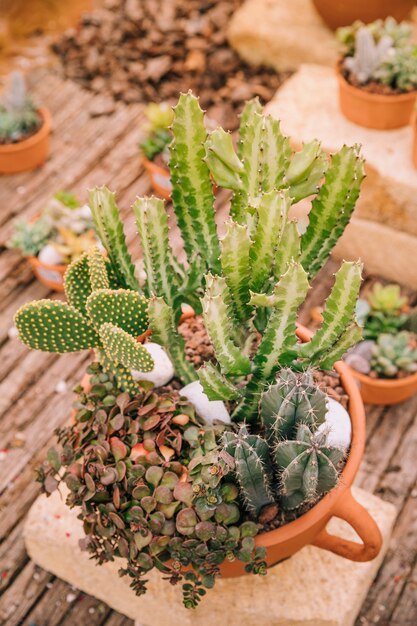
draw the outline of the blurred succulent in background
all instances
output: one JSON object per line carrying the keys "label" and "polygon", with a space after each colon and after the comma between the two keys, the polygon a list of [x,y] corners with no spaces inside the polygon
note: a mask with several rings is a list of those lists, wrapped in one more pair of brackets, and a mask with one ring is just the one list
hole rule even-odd
{"label": "blurred succulent in background", "polygon": [[172,107],[164,103],[149,103],[144,112],[148,122],[146,129],[147,136],[139,145],[141,151],[150,161],[154,160],[156,156],[163,153],[172,140],[172,134],[170,130],[174,115]]}
{"label": "blurred succulent in background", "polygon": [[44,216],[32,222],[29,222],[23,219],[16,220],[13,226],[13,232],[7,243],[7,247],[11,249],[17,249],[25,256],[37,256],[42,249],[46,246],[50,238],[51,230],[50,220]]}
{"label": "blurred succulent in background", "polygon": [[417,341],[415,335],[406,331],[402,331],[395,335],[383,334],[378,337],[375,344],[372,349],[372,357],[371,362],[372,370],[376,372],[380,378],[395,378],[404,375],[408,375],[417,372]]}
{"label": "blurred succulent in background", "polygon": [[42,120],[35,106],[27,92],[24,76],[19,72],[13,72],[10,76],[10,85],[2,97],[0,103],[0,143],[5,144],[19,142],[29,135],[36,131],[41,124]]}
{"label": "blurred succulent in background", "polygon": [[401,290],[399,285],[395,284],[390,284],[385,286],[380,283],[375,283],[371,291],[367,294],[366,299],[359,299],[357,307],[357,311],[359,323],[364,327],[364,339],[377,339],[379,335],[389,333],[394,334],[404,327],[409,316],[407,312],[408,304],[408,298],[401,295]]}

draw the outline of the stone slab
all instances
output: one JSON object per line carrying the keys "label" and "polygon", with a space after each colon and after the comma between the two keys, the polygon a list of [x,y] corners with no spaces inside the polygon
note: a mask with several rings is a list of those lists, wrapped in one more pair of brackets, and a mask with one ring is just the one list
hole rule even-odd
{"label": "stone slab", "polygon": [[333,33],[323,22],[315,10],[311,0],[247,0],[235,13],[229,25],[228,34],[229,41],[243,59],[252,64],[260,64],[274,67],[279,71],[296,69],[300,64],[308,62],[331,65],[336,62],[338,51],[338,46]]}
{"label": "stone slab", "polygon": [[[325,24],[316,11],[311,0],[246,0],[233,16],[228,29],[229,42],[247,63],[270,66],[278,70],[294,70],[302,63],[314,63],[330,66],[335,65],[339,52],[339,46],[332,31]],[[417,10],[413,10],[412,23],[414,27],[414,37],[417,38]]]}
{"label": "stone slab", "polygon": [[[355,496],[374,516],[384,537],[384,547],[378,558],[369,563],[354,563],[320,549],[308,546],[286,561],[270,569],[266,577],[246,577],[218,581],[215,588],[207,596],[200,607],[193,611],[184,609],[181,602],[181,588],[172,587],[155,572],[150,572],[148,593],[142,597],[136,597],[125,579],[117,575],[118,563],[114,562],[99,566],[89,559],[87,554],[80,551],[78,541],[83,536],[82,527],[76,512],[68,509],[59,493],[55,492],[50,498],[40,496],[30,510],[25,526],[24,535],[29,556],[40,566],[85,592],[96,597],[123,614],[136,620],[136,626],[172,626],[173,622],[188,626],[213,626],[227,622],[229,626],[352,626],[385,553],[396,514],[395,508],[390,504],[359,489],[355,489]],[[331,532],[341,534],[347,538],[356,539],[354,531],[344,522],[333,518],[329,524]]]}
{"label": "stone slab", "polygon": [[355,215],[360,218],[375,221],[406,233],[417,235],[417,171],[413,166],[411,158],[412,142],[412,131],[411,127],[388,131],[380,131],[363,128],[350,122],[340,113],[338,104],[337,79],[333,69],[311,64],[301,66],[297,73],[286,82],[267,106],[266,111],[281,121],[281,126],[284,133],[290,136],[296,146],[315,138],[319,139],[326,150],[333,153],[343,145],[361,144],[366,163],[367,176],[363,184]]}

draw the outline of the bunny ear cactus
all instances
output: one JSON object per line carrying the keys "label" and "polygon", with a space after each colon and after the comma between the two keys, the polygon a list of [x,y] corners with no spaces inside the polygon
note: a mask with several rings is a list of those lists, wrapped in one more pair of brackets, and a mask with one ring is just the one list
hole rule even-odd
{"label": "bunny ear cactus", "polygon": [[136,390],[137,386],[128,369],[133,368],[145,372],[153,369],[152,357],[135,338],[145,332],[148,326],[147,303],[146,298],[135,291],[123,289],[110,289],[111,279],[109,275],[107,262],[97,248],[93,248],[68,268],[65,278],[65,289],[69,304],[58,301],[42,300],[24,305],[15,315],[15,322],[21,341],[30,348],[51,352],[73,352],[93,348],[97,349],[99,357],[108,369],[119,377],[122,389]]}

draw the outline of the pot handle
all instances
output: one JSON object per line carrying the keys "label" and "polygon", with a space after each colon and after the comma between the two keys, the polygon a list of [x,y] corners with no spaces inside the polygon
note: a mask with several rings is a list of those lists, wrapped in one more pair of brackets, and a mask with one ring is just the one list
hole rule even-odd
{"label": "pot handle", "polygon": [[349,488],[344,493],[341,501],[335,508],[333,515],[349,523],[353,529],[357,532],[363,543],[348,540],[329,533],[324,529],[318,534],[312,544],[313,545],[332,552],[349,560],[363,562],[373,560],[379,553],[382,546],[383,539],[377,524],[365,508],[355,500]]}

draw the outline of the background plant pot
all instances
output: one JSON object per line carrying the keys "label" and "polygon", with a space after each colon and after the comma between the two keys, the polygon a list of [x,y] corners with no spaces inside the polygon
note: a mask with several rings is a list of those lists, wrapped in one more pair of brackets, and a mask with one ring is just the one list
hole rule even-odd
{"label": "background plant pot", "polygon": [[412,161],[415,168],[417,169],[417,119],[416,110],[412,115],[411,121],[412,131]]}
{"label": "background plant pot", "polygon": [[145,157],[143,157],[143,163],[146,170],[150,178],[152,186],[155,192],[161,197],[167,200],[170,200],[172,186],[170,180],[170,175],[169,171],[149,160]]}
{"label": "background plant pot", "polygon": [[43,122],[39,130],[28,138],[16,143],[4,145],[0,145],[0,174],[12,174],[32,170],[42,165],[47,158],[49,151],[49,138],[51,130],[51,116],[47,108],[40,108],[38,111],[42,118]]}
{"label": "background plant pot", "polygon": [[[282,560],[291,556],[306,545],[311,544],[330,551],[354,561],[369,561],[376,557],[381,549],[382,541],[381,533],[372,517],[352,496],[351,487],[363,456],[365,444],[365,415],[363,403],[357,386],[347,365],[340,361],[335,364],[335,368],[341,378],[342,385],[349,397],[349,412],[352,424],[352,444],[346,464],[337,486],[309,511],[296,520],[278,529],[256,536],[256,544],[267,548],[267,565],[271,566]],[[328,522],[334,515],[349,523],[357,532],[363,543],[358,543],[328,534],[325,528]],[[244,565],[238,561],[224,563],[220,566],[222,577],[233,577],[244,575]],[[308,341],[311,337],[311,332],[300,326],[297,332],[302,341]]]}
{"label": "background plant pot", "polygon": [[393,16],[398,21],[405,19],[411,11],[415,3],[415,0],[313,0],[313,4],[325,23],[332,29],[349,25],[356,20],[360,20],[366,23],[371,22],[379,18],[383,19],[389,16]]}
{"label": "background plant pot", "polygon": [[341,111],[348,120],[357,124],[363,127],[380,130],[387,130],[399,128],[409,124],[416,103],[417,91],[401,94],[385,95],[377,94],[373,94],[349,84],[342,74],[338,66],[337,71],[339,86],[339,103]]}
{"label": "background plant pot", "polygon": [[352,375],[359,383],[360,392],[363,400],[366,404],[383,405],[393,405],[404,401],[412,397],[417,391],[417,373],[411,375],[400,379],[375,379],[358,372],[352,368],[350,368]]}
{"label": "background plant pot", "polygon": [[67,268],[67,265],[51,265],[43,263],[36,257],[32,256],[27,258],[32,268],[35,275],[40,282],[50,289],[59,292],[64,292],[64,285],[63,278]]}

